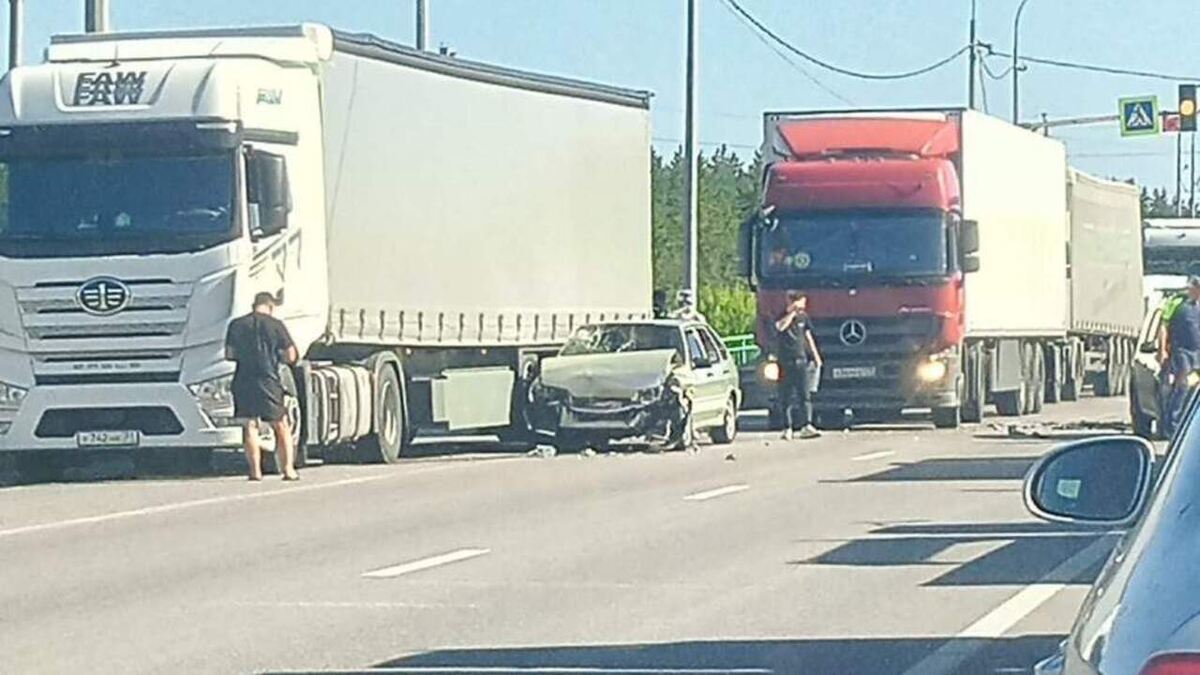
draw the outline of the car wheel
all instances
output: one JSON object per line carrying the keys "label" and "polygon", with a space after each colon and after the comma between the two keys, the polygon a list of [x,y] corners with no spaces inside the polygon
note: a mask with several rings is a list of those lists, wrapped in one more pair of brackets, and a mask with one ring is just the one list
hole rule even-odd
{"label": "car wheel", "polygon": [[714,442],[718,444],[728,444],[733,442],[737,434],[737,414],[735,398],[732,395],[727,402],[723,417],[721,426],[714,428],[711,432],[711,436]]}
{"label": "car wheel", "polygon": [[1130,393],[1130,412],[1132,429],[1134,434],[1148,440],[1153,440],[1154,436],[1154,419],[1141,411],[1136,393]]}

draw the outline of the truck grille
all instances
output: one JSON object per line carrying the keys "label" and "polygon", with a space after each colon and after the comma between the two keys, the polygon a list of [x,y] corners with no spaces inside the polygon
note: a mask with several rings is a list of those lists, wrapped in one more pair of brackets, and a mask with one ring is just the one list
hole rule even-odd
{"label": "truck grille", "polygon": [[97,316],[87,313],[78,303],[76,295],[86,280],[68,280],[48,281],[17,289],[17,300],[23,326],[33,351],[62,350],[61,342],[72,340],[102,341],[109,340],[124,342],[131,338],[157,337],[166,338],[181,336],[186,326],[188,303],[192,293],[192,283],[181,284],[160,278],[123,280],[129,289],[129,303],[122,311],[110,316]]}
{"label": "truck grille", "polygon": [[[941,329],[941,318],[933,315],[923,314],[895,317],[858,318],[850,317],[813,320],[814,335],[825,361],[819,390],[814,397],[816,407],[857,405],[870,406],[901,406],[915,394],[907,378],[914,355],[929,349],[936,341]],[[865,336],[859,344],[846,344],[840,337],[846,321],[857,321],[865,331]],[[873,376],[838,379],[833,377],[834,369],[872,367],[876,370]]]}

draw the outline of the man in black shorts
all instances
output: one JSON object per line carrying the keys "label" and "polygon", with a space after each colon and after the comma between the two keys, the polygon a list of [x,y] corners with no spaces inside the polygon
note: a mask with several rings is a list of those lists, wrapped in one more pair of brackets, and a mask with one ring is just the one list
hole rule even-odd
{"label": "man in black shorts", "polygon": [[[801,438],[815,438],[821,434],[812,426],[812,410],[809,365],[811,360],[818,372],[823,362],[812,332],[810,320],[806,312],[808,299],[801,293],[792,291],[788,295],[788,305],[783,316],[774,323],[776,348],[776,355],[780,368],[780,379],[778,387],[779,403],[784,412],[785,426],[783,438],[790,441],[797,427]],[[795,413],[796,406],[800,408],[799,419]]]}
{"label": "man in black shorts", "polygon": [[284,400],[284,391],[280,375],[281,366],[294,364],[299,356],[285,324],[272,316],[277,301],[270,293],[260,292],[255,297],[252,312],[231,322],[226,333],[226,358],[236,362],[236,369],[232,384],[235,418],[243,420],[243,445],[248,465],[250,480],[257,481],[262,478],[259,420],[269,423],[274,432],[277,458],[284,480],[298,480],[299,476],[294,467],[295,450],[292,444],[291,431]]}

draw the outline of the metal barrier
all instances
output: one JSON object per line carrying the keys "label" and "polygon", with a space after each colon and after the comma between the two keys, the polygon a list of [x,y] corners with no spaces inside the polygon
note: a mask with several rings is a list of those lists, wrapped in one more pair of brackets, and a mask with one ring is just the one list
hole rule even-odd
{"label": "metal barrier", "polygon": [[756,343],[754,334],[745,334],[732,336],[724,337],[722,339],[726,347],[730,352],[735,363],[739,368],[753,363],[759,358],[760,350]]}

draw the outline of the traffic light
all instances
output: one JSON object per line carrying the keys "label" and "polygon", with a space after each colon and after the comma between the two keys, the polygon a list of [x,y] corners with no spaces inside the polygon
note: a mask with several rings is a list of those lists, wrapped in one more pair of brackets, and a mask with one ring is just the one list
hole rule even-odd
{"label": "traffic light", "polygon": [[1197,128],[1197,86],[1190,83],[1178,86],[1179,96],[1178,108],[1180,123],[1179,130],[1185,132],[1195,132]]}

